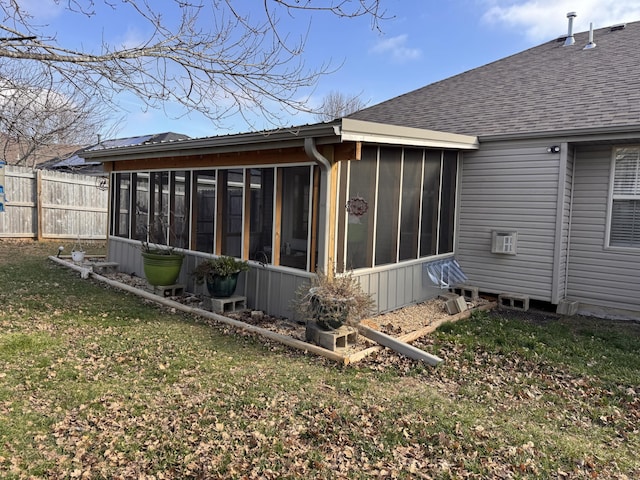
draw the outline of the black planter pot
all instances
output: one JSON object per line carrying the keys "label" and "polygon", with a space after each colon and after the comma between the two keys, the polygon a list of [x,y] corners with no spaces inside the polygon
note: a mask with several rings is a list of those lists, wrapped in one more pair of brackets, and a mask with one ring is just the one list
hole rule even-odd
{"label": "black planter pot", "polygon": [[225,276],[216,275],[212,277],[207,277],[206,283],[208,291],[212,297],[221,298],[227,298],[232,296],[236,289],[239,272]]}

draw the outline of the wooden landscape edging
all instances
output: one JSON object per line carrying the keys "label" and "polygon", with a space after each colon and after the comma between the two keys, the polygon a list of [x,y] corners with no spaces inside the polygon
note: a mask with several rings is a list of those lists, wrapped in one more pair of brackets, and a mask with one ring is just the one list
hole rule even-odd
{"label": "wooden landscape edging", "polygon": [[279,342],[291,347],[301,350],[317,354],[338,362],[345,363],[345,358],[342,354],[328,350],[322,347],[304,342],[272,331],[223,316],[216,313],[188,306],[170,299],[159,296],[151,292],[134,287],[105,277],[94,272],[89,268],[76,265],[54,256],[48,257],[55,262],[79,272],[82,279],[91,277],[106,284],[129,292],[164,305],[184,312],[193,314],[214,320],[221,323],[248,331]]}
{"label": "wooden landscape edging", "polygon": [[409,358],[425,362],[432,366],[435,366],[441,363],[443,359],[429,353],[391,336],[363,325],[358,327],[360,333],[366,337]]}
{"label": "wooden landscape edging", "polygon": [[[83,267],[70,262],[66,259],[49,255],[49,259],[66,267],[79,272],[84,280],[91,277],[108,285],[118,288],[177,310],[207,318],[236,328],[243,329],[300,350],[312,353],[346,365],[359,361],[371,354],[379,351],[386,347],[380,345],[374,346],[350,355],[346,355],[278,333],[205,310],[189,306],[155,294],[108,278],[93,272],[91,268]],[[493,302],[477,308],[459,313],[448,318],[440,319],[425,327],[398,337],[390,337],[396,342],[409,343],[436,330],[442,324],[468,318],[475,311],[485,311],[496,307],[497,303]],[[425,356],[439,358],[425,352]],[[407,351],[414,348],[407,344]],[[430,363],[434,365],[440,362]]]}
{"label": "wooden landscape edging", "polygon": [[[468,318],[476,311],[485,311],[493,309],[497,306],[497,302],[492,302],[473,309],[467,310],[447,318],[443,318],[435,321],[429,325],[415,331],[403,335],[399,337],[395,337],[396,340],[401,342],[410,343],[434,331],[443,324],[449,322],[454,322]],[[347,356],[347,361],[344,363],[354,363],[361,360],[366,357],[381,350],[386,347],[380,345],[376,345]]]}

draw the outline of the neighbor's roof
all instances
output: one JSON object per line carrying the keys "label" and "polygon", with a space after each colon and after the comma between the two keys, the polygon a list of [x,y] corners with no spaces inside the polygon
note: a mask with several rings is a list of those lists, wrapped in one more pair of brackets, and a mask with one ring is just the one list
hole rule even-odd
{"label": "neighbor's roof", "polygon": [[634,126],[640,126],[640,22],[632,22],[621,28],[602,28],[594,31],[595,48],[584,50],[590,32],[576,33],[574,45],[565,46],[563,37],[486,65],[446,79],[362,110],[348,117],[360,120],[479,136]]}
{"label": "neighbor's roof", "polygon": [[105,140],[93,145],[88,146],[78,150],[68,157],[58,157],[43,163],[39,168],[48,169],[58,169],[75,170],[87,167],[93,165],[101,165],[101,162],[93,162],[85,160],[83,155],[87,152],[129,146],[157,144],[189,139],[187,135],[171,132],[144,135],[140,136]]}

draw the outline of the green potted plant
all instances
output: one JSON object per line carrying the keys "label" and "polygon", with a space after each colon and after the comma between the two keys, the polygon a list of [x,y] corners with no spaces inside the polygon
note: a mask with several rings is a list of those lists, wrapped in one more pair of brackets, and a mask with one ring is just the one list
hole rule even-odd
{"label": "green potted plant", "polygon": [[349,273],[342,275],[329,275],[319,272],[309,285],[304,285],[298,289],[293,304],[294,310],[304,318],[314,320],[320,328],[327,330],[336,329],[343,325],[355,326],[364,318],[373,312],[375,304],[371,296],[363,291],[358,280]]}
{"label": "green potted plant", "polygon": [[143,268],[148,284],[155,286],[167,286],[175,284],[180,273],[184,258],[184,254],[176,252],[174,247],[162,244],[165,242],[155,242],[155,238],[163,238],[163,235],[157,233],[162,231],[163,225],[157,225],[156,228],[149,228],[147,234],[148,240],[141,241],[141,247],[143,263]]}
{"label": "green potted plant", "polygon": [[174,285],[180,273],[184,258],[183,254],[175,252],[172,248],[161,248],[157,246],[151,246],[144,241],[142,253],[144,273],[148,283],[154,286],[165,286]]}
{"label": "green potted plant", "polygon": [[230,297],[234,294],[237,284],[237,280],[240,273],[249,269],[249,264],[245,261],[236,259],[225,255],[207,259],[197,265],[192,274],[198,284],[206,283],[207,289],[211,296],[219,298],[226,298]]}

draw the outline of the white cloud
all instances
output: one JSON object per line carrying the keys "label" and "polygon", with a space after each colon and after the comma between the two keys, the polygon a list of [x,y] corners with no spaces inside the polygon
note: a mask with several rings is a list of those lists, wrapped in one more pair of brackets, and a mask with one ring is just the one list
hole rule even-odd
{"label": "white cloud", "polygon": [[143,37],[142,33],[136,28],[129,26],[126,31],[118,40],[120,47],[126,49],[130,49],[137,48],[143,45],[148,40]]}
{"label": "white cloud", "polygon": [[60,15],[64,12],[65,8],[63,4],[65,2],[59,2],[55,0],[20,0],[18,3],[21,10],[28,12],[28,14],[40,20],[47,21]]}
{"label": "white cloud", "polygon": [[530,0],[514,2],[510,0],[484,1],[487,9],[482,20],[492,24],[501,24],[514,29],[523,29],[530,40],[537,42],[549,40],[567,33],[568,22],[566,14],[575,10],[578,16],[574,20],[574,32],[588,31],[591,21],[596,29],[620,23],[640,20],[640,2],[636,0],[582,0],[578,3],[574,0]]}
{"label": "white cloud", "polygon": [[404,34],[380,40],[370,51],[376,54],[390,55],[393,60],[401,63],[406,61],[415,60],[421,56],[421,50],[416,48],[411,48],[406,45],[408,38],[408,34]]}

